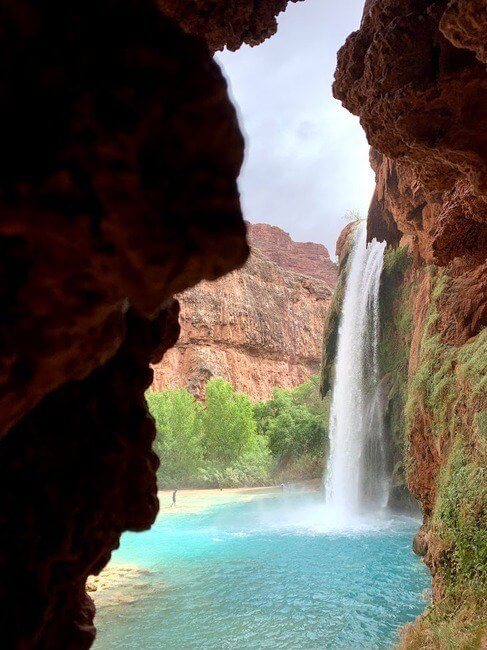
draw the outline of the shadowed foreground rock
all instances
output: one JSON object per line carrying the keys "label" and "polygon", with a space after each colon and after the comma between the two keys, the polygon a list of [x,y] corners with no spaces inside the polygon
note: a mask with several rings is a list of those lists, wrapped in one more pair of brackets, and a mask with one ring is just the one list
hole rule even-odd
{"label": "shadowed foreground rock", "polygon": [[94,641],[93,605],[85,593],[85,577],[104,568],[123,531],[149,528],[157,513],[155,472],[158,461],[150,449],[155,430],[142,395],[153,379],[149,364],[158,362],[178,336],[177,308],[171,297],[204,279],[215,279],[245,263],[248,253],[236,182],[243,156],[243,141],[222,74],[208,47],[260,41],[276,31],[275,16],[287,2],[237,2],[230,8],[206,3],[211,19],[189,35],[151,0],[81,0],[65,1],[0,0],[0,337],[0,476],[3,498],[0,504],[1,638],[8,648],[86,648]]}
{"label": "shadowed foreground rock", "polygon": [[2,306],[0,372],[0,432],[52,390],[71,379],[81,379],[115,353],[124,336],[124,316],[128,303],[147,317],[155,316],[169,297],[204,278],[212,279],[242,264],[248,255],[236,184],[243,153],[243,143],[224,80],[205,45],[182,33],[147,2],[89,1],[34,3],[5,1],[0,42],[1,72],[0,129],[2,144],[0,171],[1,300]]}
{"label": "shadowed foreground rock", "polygon": [[[277,32],[277,15],[285,10],[289,0],[202,0],[180,0],[176,2],[172,0],[159,0],[159,4],[167,15],[176,20],[189,33],[204,38],[211,50],[222,50],[225,46],[230,50],[234,51],[244,44],[256,46]],[[294,3],[301,0],[290,0]]]}
{"label": "shadowed foreground rock", "polygon": [[94,638],[93,616],[94,606],[84,590],[88,575],[99,572],[109,560],[124,530],[141,531],[150,527],[158,511],[157,489],[155,472],[160,461],[151,449],[155,433],[152,419],[147,411],[144,393],[153,379],[149,363],[159,360],[165,351],[175,343],[179,332],[177,302],[156,317],[150,321],[130,313],[126,316],[126,334],[123,343],[114,357],[84,380],[69,382],[49,395],[0,441],[0,490],[2,497],[0,524],[1,553],[0,560],[2,615],[2,643],[8,648],[22,647],[63,648],[87,647]]}
{"label": "shadowed foreground rock", "polygon": [[0,475],[2,498],[0,502],[1,642],[8,648],[87,648],[94,639],[93,607],[83,588],[88,574],[102,570],[123,531],[149,528],[157,512],[155,472],[157,461],[150,448],[155,431],[142,395],[153,379],[150,367],[178,337],[176,306],[169,306],[172,295],[206,278],[213,279],[243,264],[248,254],[236,183],[243,154],[243,142],[222,76],[205,43],[183,33],[149,1],[98,0],[37,2],[30,0],[2,0],[0,27],[0,214]]}

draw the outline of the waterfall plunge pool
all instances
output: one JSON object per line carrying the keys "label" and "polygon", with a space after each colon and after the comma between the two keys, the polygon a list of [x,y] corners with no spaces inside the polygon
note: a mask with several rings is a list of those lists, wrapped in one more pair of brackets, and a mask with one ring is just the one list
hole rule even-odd
{"label": "waterfall plunge pool", "polygon": [[397,628],[421,613],[425,607],[423,594],[429,585],[429,573],[411,549],[412,538],[419,525],[418,519],[389,515],[356,517],[348,521],[336,521],[324,505],[322,495],[315,493],[260,495],[247,503],[231,503],[214,507],[197,514],[161,515],[150,531],[140,534],[124,534],[120,548],[113,556],[113,562],[134,565],[145,572],[133,585],[135,599],[98,600],[96,650],[116,649],[173,650],[236,648],[243,650],[274,649],[374,649],[391,648],[397,640]]}

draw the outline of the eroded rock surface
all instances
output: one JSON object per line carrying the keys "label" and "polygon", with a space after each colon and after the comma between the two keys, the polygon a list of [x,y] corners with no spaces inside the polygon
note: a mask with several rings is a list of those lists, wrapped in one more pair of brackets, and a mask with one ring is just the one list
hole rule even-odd
{"label": "eroded rock surface", "polygon": [[243,142],[222,75],[205,43],[183,32],[150,1],[94,0],[38,3],[33,0],[3,0],[0,27],[0,128],[2,144],[0,175],[1,320],[0,325],[0,574],[1,637],[7,648],[86,648],[94,641],[93,605],[85,593],[85,577],[104,568],[123,531],[149,528],[157,513],[155,470],[158,462],[151,449],[155,428],[146,408],[144,392],[153,379],[150,367],[178,338],[177,309],[170,297],[204,278],[213,279],[243,264],[248,253],[236,182],[243,155]]}
{"label": "eroded rock surface", "polygon": [[[457,182],[466,183],[473,194],[479,195],[487,191],[486,126],[487,79],[484,66],[471,49],[465,49],[466,36],[458,36],[460,28],[454,29],[453,7],[456,3],[407,0],[399,4],[393,0],[377,0],[368,3],[360,29],[350,35],[338,55],[338,64],[333,91],[349,111],[359,115],[371,145],[385,155],[405,163],[413,170],[425,190],[430,192],[451,191]],[[459,4],[477,7],[477,23],[469,28],[474,40],[481,31],[485,35],[487,18],[479,3],[470,1]],[[467,15],[463,14],[464,26],[468,23]],[[447,37],[452,34],[455,44]]]}
{"label": "eroded rock surface", "polygon": [[[336,271],[324,246],[312,243],[304,244],[295,242],[279,228],[265,224],[249,225],[249,240],[253,245],[252,254],[244,267],[215,282],[204,282],[179,296],[181,307],[181,336],[177,344],[155,368],[153,389],[157,391],[170,387],[186,387],[199,398],[204,397],[204,384],[212,377],[221,377],[229,381],[236,389],[245,391],[254,399],[269,398],[274,387],[294,387],[319,371],[323,322],[333,293],[323,276],[334,284],[336,280]],[[300,269],[303,273],[297,273],[292,269]]]}
{"label": "eroded rock surface", "polygon": [[123,340],[125,314],[128,303],[148,317],[155,315],[173,294],[205,278],[215,278],[243,263],[247,255],[244,225],[241,218],[236,182],[244,145],[222,76],[204,44],[182,33],[149,3],[111,1],[103,2],[53,2],[39,7],[35,2],[6,2],[0,37],[0,56],[6,64],[1,70],[2,99],[0,105],[2,151],[0,177],[2,300],[0,375],[0,431],[4,431],[48,393],[69,380],[81,378],[112,356]]}
{"label": "eroded rock surface", "polygon": [[339,53],[334,92],[347,109],[359,116],[373,150],[371,158],[376,173],[377,187],[369,215],[369,234],[397,246],[402,234],[410,236],[415,254],[428,263],[445,266],[455,286],[450,296],[449,317],[455,323],[447,325],[448,336],[465,340],[476,333],[486,322],[487,192],[487,76],[484,63],[487,26],[487,10],[484,2],[469,0],[454,2],[406,2],[398,4],[390,0],[376,0],[367,3],[360,29],[351,35]]}
{"label": "eroded rock surface", "polygon": [[424,190],[413,171],[404,164],[392,160],[373,151],[371,155],[372,164],[376,172],[376,191],[369,211],[368,230],[369,237],[387,241],[395,247],[402,241],[409,243],[418,264],[422,262],[443,266],[449,278],[450,289],[447,296],[442,302],[442,335],[445,341],[462,343],[478,333],[487,323],[487,214],[484,210],[483,199],[468,194],[460,196],[460,185],[456,185],[455,190],[430,195]]}
{"label": "eroded rock surface", "polygon": [[[286,9],[289,0],[180,0],[176,2],[172,0],[159,0],[159,4],[167,15],[175,19],[187,32],[204,38],[211,50],[222,50],[225,46],[230,50],[237,50],[243,43],[254,47],[277,32],[277,15]],[[296,2],[300,0],[290,0]]]}
{"label": "eroded rock surface", "polygon": [[486,56],[487,6],[482,0],[419,1],[367,0],[360,29],[350,35],[339,54],[333,92],[351,112],[359,116],[372,148],[371,161],[376,173],[376,189],[368,216],[368,235],[398,246],[408,245],[412,266],[403,266],[404,254],[389,252],[389,271],[400,278],[394,295],[390,298],[388,368],[396,382],[394,413],[405,412],[405,420],[392,422],[407,448],[408,486],[422,506],[424,522],[414,547],[424,556],[433,576],[433,609],[428,617],[407,628],[401,648],[441,647],[446,635],[457,646],[483,647],[485,643],[485,608],[477,586],[485,583],[485,563],[481,560],[469,566],[485,546],[477,532],[485,527],[485,429],[486,397],[482,382],[486,372],[487,276],[487,90]]}
{"label": "eroded rock surface", "polygon": [[167,349],[175,343],[179,330],[177,319],[178,307],[176,302],[151,321],[129,311],[126,317],[124,342],[113,357],[83,380],[69,382],[53,392],[12,428],[0,442],[0,490],[2,495],[0,515],[0,600],[2,604],[2,643],[9,648],[86,648],[93,642],[95,632],[93,624],[94,606],[84,590],[88,575],[101,571],[118,545],[121,533],[126,530],[140,531],[150,527],[158,511],[156,472],[159,462],[151,447],[156,430],[147,409],[144,394],[153,379],[149,364],[159,360]]}
{"label": "eroded rock surface", "polygon": [[294,242],[288,233],[278,227],[263,223],[247,223],[249,244],[256,248],[272,261],[282,268],[307,276],[323,280],[332,289],[336,286],[338,273],[336,264],[331,261],[328,251],[324,245],[312,242]]}

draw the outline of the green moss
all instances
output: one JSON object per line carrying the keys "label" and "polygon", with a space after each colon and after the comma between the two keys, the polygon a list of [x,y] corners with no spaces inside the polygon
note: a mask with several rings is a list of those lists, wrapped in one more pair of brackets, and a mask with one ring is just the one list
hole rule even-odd
{"label": "green moss", "polygon": [[383,377],[390,382],[388,406],[385,416],[386,424],[389,435],[392,460],[392,485],[406,487],[405,454],[406,426],[404,409],[407,398],[409,354],[413,329],[412,294],[415,288],[415,281],[405,282],[405,278],[409,273],[413,260],[406,247],[394,249],[387,248],[384,257],[379,299],[381,331],[379,345],[379,366]]}
{"label": "green moss", "polygon": [[402,639],[398,650],[479,650],[484,647],[481,642],[485,634],[485,613],[478,606],[476,597],[466,590],[459,602],[455,597],[447,596],[439,603],[430,607],[424,615],[413,623],[405,625],[401,634]]}
{"label": "green moss", "polygon": [[421,361],[410,381],[406,406],[406,417],[411,424],[420,412],[427,411],[431,416],[431,430],[437,439],[454,436],[459,424],[457,415],[459,398],[466,399],[468,410],[473,413],[483,409],[473,403],[487,394],[487,330],[482,331],[473,341],[461,347],[450,345],[442,341],[442,336],[437,330],[439,319],[438,305],[443,293],[449,285],[448,276],[441,271],[434,271],[430,305],[425,324],[420,349]]}
{"label": "green moss", "polygon": [[435,581],[443,593],[442,600],[434,604],[407,635],[406,648],[481,648],[482,619],[486,617],[487,589],[487,330],[483,330],[472,340],[462,346],[452,345],[442,340],[440,314],[441,303],[449,289],[450,281],[444,271],[434,269],[429,271],[432,281],[431,300],[423,328],[420,351],[420,362],[415,373],[409,379],[406,418],[408,431],[413,431],[419,417],[423,420],[424,433],[432,438],[429,444],[435,447],[444,459],[439,474],[433,513],[430,521],[429,552],[435,559],[436,572]]}
{"label": "green moss", "polygon": [[458,364],[457,373],[460,379],[469,383],[472,390],[472,399],[483,399],[485,403],[483,408],[487,408],[487,329],[484,329],[476,338],[473,342],[462,347],[458,353]]}
{"label": "green moss", "polygon": [[420,349],[421,361],[414,375],[410,379],[405,412],[409,424],[417,417],[417,413],[426,410],[431,414],[431,428],[434,435],[439,438],[450,431],[455,403],[456,387],[457,378],[455,374],[456,356],[459,348],[442,342],[441,334],[436,331],[439,319],[438,303],[449,282],[448,277],[441,271],[435,271],[432,278],[433,282],[431,294],[431,301],[425,323]]}
{"label": "green moss", "polygon": [[322,358],[320,376],[320,392],[323,397],[328,393],[331,387],[335,359],[337,351],[338,332],[345,288],[345,276],[342,274],[339,279],[332,301],[326,315],[323,333],[323,339]]}
{"label": "green moss", "polygon": [[447,461],[440,474],[437,497],[430,530],[430,539],[436,553],[440,552],[436,579],[444,584],[444,596],[440,601],[430,606],[426,613],[413,625],[406,626],[400,647],[408,650],[425,649],[452,650],[461,649],[470,650],[482,648],[487,608],[487,472],[484,455],[471,445],[464,430],[455,440]]}
{"label": "green moss", "polygon": [[[447,398],[451,408],[438,407],[435,416],[453,441],[448,459],[441,472],[438,487],[438,491],[432,523],[432,531],[444,548],[445,561],[440,570],[448,591],[454,592],[467,586],[485,597],[487,588],[487,458],[486,435],[487,407],[486,379],[487,367],[487,330],[484,330],[471,342],[448,354],[453,358],[451,372],[453,379],[450,383]],[[440,399],[441,385],[434,388],[433,395]]]}
{"label": "green moss", "polygon": [[464,588],[465,583],[484,589],[487,585],[487,469],[485,465],[480,465],[473,451],[468,448],[460,435],[455,441],[447,462],[441,473],[432,525],[433,531],[445,548],[444,553],[448,560],[441,569],[450,591]]}
{"label": "green moss", "polygon": [[320,391],[322,396],[325,397],[331,388],[338,341],[338,333],[347,277],[350,266],[350,248],[352,240],[353,229],[350,233],[345,252],[340,259],[338,282],[333,297],[332,301],[327,311],[323,331],[323,338],[322,355],[320,375]]}

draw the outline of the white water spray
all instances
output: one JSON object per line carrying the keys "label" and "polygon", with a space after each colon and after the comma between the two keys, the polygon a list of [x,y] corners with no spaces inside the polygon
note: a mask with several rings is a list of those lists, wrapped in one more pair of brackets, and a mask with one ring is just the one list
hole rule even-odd
{"label": "white water spray", "polygon": [[366,509],[377,511],[386,505],[388,490],[387,469],[382,409],[379,386],[378,349],[379,327],[379,290],[385,244],[375,240],[366,246],[366,223],[360,223],[356,229],[340,322],[330,416],[330,452],[325,486],[327,506],[340,516],[354,515]]}

